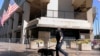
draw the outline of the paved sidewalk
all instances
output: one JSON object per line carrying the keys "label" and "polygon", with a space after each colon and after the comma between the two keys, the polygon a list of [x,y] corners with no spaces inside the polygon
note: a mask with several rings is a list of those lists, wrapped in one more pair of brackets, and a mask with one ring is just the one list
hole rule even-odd
{"label": "paved sidewalk", "polygon": [[[15,43],[10,43],[0,42],[0,56],[40,56],[37,51],[39,50],[26,49],[28,48],[26,48],[27,46],[26,45]],[[66,52],[67,52],[69,56],[100,56],[100,51],[93,50],[91,51],[80,51],[68,48],[67,48]],[[64,56],[61,54],[60,52],[60,56]],[[54,52],[54,56],[57,56],[55,54]]]}

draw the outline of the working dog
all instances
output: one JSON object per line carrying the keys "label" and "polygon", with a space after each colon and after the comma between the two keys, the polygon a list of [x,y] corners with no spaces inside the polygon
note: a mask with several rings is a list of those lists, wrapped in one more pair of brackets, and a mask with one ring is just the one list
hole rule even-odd
{"label": "working dog", "polygon": [[54,51],[56,50],[52,49],[48,49],[42,48],[43,49],[39,49],[38,52],[41,56],[50,56],[48,55],[54,56]]}

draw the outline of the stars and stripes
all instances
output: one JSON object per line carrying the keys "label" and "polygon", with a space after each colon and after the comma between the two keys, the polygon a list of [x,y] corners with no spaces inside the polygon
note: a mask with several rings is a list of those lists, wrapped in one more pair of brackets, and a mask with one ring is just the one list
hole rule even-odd
{"label": "stars and stripes", "polygon": [[5,21],[7,21],[12,14],[19,8],[19,4],[18,6],[14,0],[10,0],[9,7],[8,5],[8,10],[6,11],[5,9],[2,15],[1,22],[0,22],[2,26],[4,25]]}
{"label": "stars and stripes", "polygon": [[1,19],[2,17],[0,15],[0,27],[1,25]]}
{"label": "stars and stripes", "polygon": [[0,24],[3,26],[5,22],[6,21],[7,21],[12,14],[23,4],[26,0],[18,0],[20,1],[18,5],[15,1],[16,0],[10,0],[9,7],[8,5],[8,10],[6,12],[5,9],[0,20]]}
{"label": "stars and stripes", "polygon": [[13,12],[14,12],[19,8],[19,4],[18,6],[14,0],[10,0],[10,3],[8,8],[7,13],[9,16],[13,14]]}
{"label": "stars and stripes", "polygon": [[1,20],[1,22],[0,22],[3,27],[5,21],[8,16],[6,10],[4,10],[3,13]]}

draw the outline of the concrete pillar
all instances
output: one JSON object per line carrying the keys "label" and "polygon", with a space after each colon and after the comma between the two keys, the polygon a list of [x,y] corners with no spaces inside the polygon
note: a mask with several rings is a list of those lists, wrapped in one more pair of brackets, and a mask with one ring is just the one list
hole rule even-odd
{"label": "concrete pillar", "polygon": [[95,8],[90,8],[87,12],[87,19],[91,24],[92,27],[94,17],[92,16],[94,16],[93,13],[94,15],[93,11],[94,13],[93,9]]}
{"label": "concrete pillar", "polygon": [[14,22],[13,26],[13,30],[16,30],[17,29],[19,16],[18,13],[15,13],[14,16],[14,20],[13,24]]}
{"label": "concrete pillar", "polygon": [[6,37],[7,39],[7,34],[8,26],[8,22],[7,20],[6,29]]}
{"label": "concrete pillar", "polygon": [[9,28],[10,24],[10,19],[8,19],[8,28],[7,33],[9,33],[9,32],[10,26]]}
{"label": "concrete pillar", "polygon": [[28,31],[29,37],[30,39],[32,32],[31,30],[30,30]]}
{"label": "concrete pillar", "polygon": [[4,25],[2,28],[2,33],[4,39]]}
{"label": "concrete pillar", "polygon": [[10,26],[10,19],[8,19],[8,24],[7,29],[8,27],[7,32],[7,38],[9,38]]}
{"label": "concrete pillar", "polygon": [[87,19],[90,24],[91,24],[91,28],[92,30],[90,30],[90,40],[93,40],[94,38],[93,31],[93,26],[92,28],[93,24],[93,22],[94,16],[93,18],[94,14],[93,16],[94,12],[93,10],[96,8],[90,8],[87,12]]}
{"label": "concrete pillar", "polygon": [[3,28],[1,26],[1,38],[3,34]]}
{"label": "concrete pillar", "polygon": [[44,47],[47,48],[48,47],[48,43],[50,38],[50,32],[46,31],[39,31],[38,34],[38,38],[44,41]]}
{"label": "concrete pillar", "polygon": [[12,38],[16,38],[16,33],[14,32],[12,32]]}
{"label": "concrete pillar", "polygon": [[6,21],[5,26],[5,30],[4,28],[5,32],[4,30],[5,38],[7,38],[6,34],[7,36],[7,28],[8,30],[7,25],[8,25]]}
{"label": "concrete pillar", "polygon": [[[13,32],[13,31],[12,27],[13,21],[11,17],[11,23],[10,27],[11,25],[10,29],[11,35]],[[12,39],[12,35],[11,36]]]}
{"label": "concrete pillar", "polygon": [[90,39],[91,41],[94,40],[93,30],[90,30]]}
{"label": "concrete pillar", "polygon": [[3,27],[3,33],[5,39],[5,24]]}
{"label": "concrete pillar", "polygon": [[12,41],[15,42],[17,38],[16,37],[16,32],[12,32]]}
{"label": "concrete pillar", "polygon": [[4,27],[2,27],[2,34],[4,38]]}
{"label": "concrete pillar", "polygon": [[7,38],[10,38],[10,34],[8,32],[7,34]]}
{"label": "concrete pillar", "polygon": [[26,34],[26,28],[29,20],[30,14],[30,7],[29,3],[25,2],[23,6],[23,11],[24,11],[22,19],[23,22],[22,23],[23,28],[22,26],[22,33],[21,31],[22,35],[21,33],[22,41],[23,45],[25,40]]}
{"label": "concrete pillar", "polygon": [[11,32],[13,30],[11,29],[12,23],[12,19],[9,19],[9,20],[8,24],[9,22],[8,28],[8,32]]}
{"label": "concrete pillar", "polygon": [[18,21],[19,17],[18,13],[14,13],[14,16],[13,27],[12,31],[13,30],[12,32],[12,36],[13,40],[17,40],[15,39],[16,37],[16,33],[14,32],[18,27]]}
{"label": "concrete pillar", "polygon": [[1,27],[0,29],[0,39],[1,37]]}

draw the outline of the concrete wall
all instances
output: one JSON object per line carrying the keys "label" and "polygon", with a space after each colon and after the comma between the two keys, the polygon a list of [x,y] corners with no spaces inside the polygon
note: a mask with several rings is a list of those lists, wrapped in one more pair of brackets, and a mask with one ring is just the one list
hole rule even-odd
{"label": "concrete wall", "polygon": [[91,24],[92,26],[94,18],[94,17],[93,13],[94,15],[94,11],[92,11],[96,8],[92,8],[88,10],[87,13],[87,19]]}

